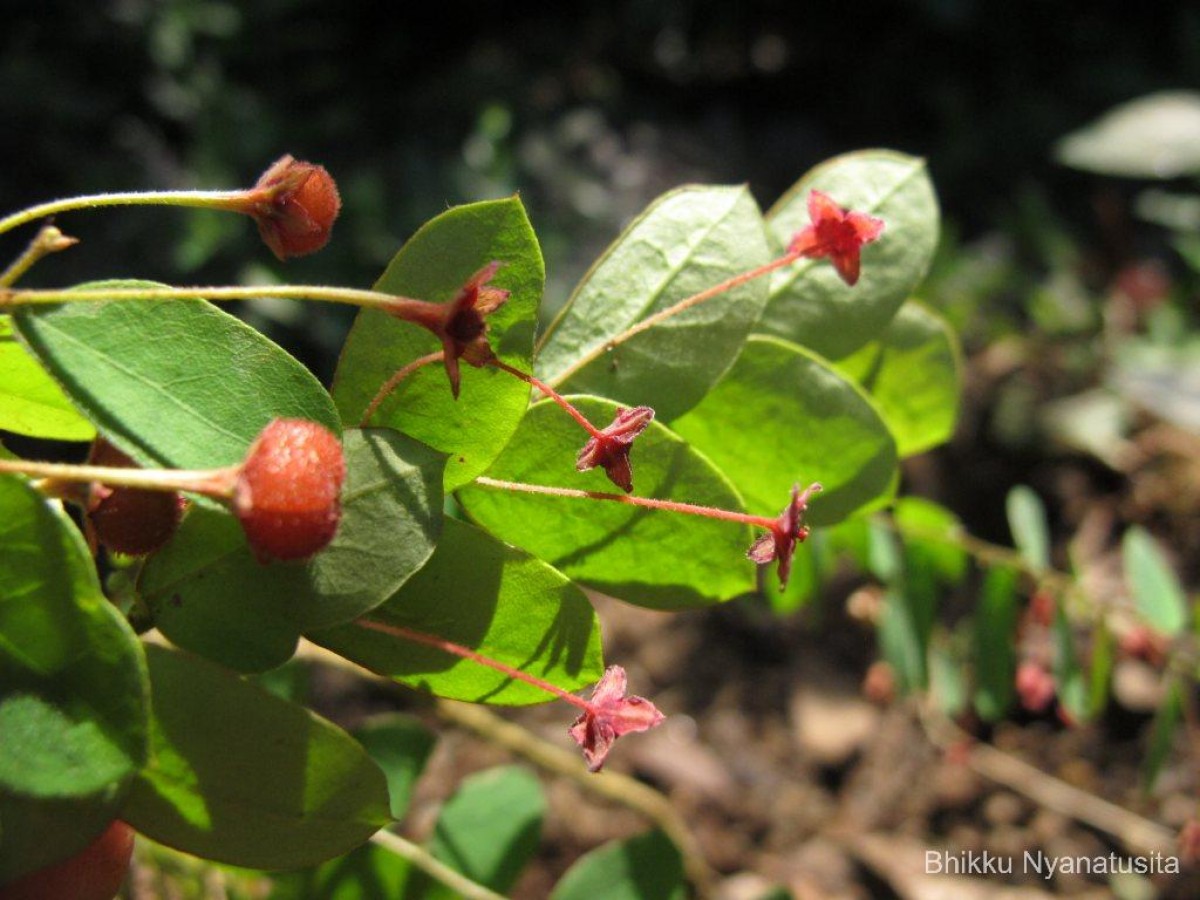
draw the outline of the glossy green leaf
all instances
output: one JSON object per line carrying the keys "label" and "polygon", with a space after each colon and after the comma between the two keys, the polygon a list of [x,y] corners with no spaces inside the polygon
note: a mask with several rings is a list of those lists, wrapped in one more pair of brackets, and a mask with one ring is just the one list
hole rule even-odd
{"label": "glossy green leaf", "polygon": [[147,681],[139,645],[125,621],[101,594],[92,562],[78,531],[67,515],[16,476],[0,475],[0,788],[39,798],[80,798],[129,779],[147,758]]}
{"label": "glossy green leaf", "polygon": [[83,849],[104,831],[117,814],[123,786],[115,786],[85,798],[67,800],[25,797],[0,791],[0,884],[68,858]]}
{"label": "glossy green leaf", "polygon": [[1009,527],[1017,548],[1028,565],[1038,572],[1050,567],[1050,533],[1044,505],[1036,493],[1026,485],[1017,485],[1009,491],[1006,500],[1006,510]]}
{"label": "glossy green leaf", "polygon": [[[202,300],[168,301],[101,301],[25,307],[13,314],[18,332],[75,403],[109,440],[142,464],[199,469],[239,463],[261,429],[274,418],[293,417],[317,421],[338,434],[341,427],[331,399],[311,373],[274,343],[233,317]],[[148,282],[118,281],[81,285],[88,289],[161,287]]]}
{"label": "glossy green leaf", "polygon": [[[490,345],[502,361],[526,371],[530,370],[536,316],[544,285],[544,267],[538,242],[518,197],[454,207],[428,222],[402,247],[375,286],[376,290],[437,302],[451,301],[471,275],[494,260],[504,264],[491,283],[512,292],[506,304],[488,317]],[[383,403],[370,422],[403,431],[450,456],[444,477],[447,491],[463,484],[485,470],[513,433],[529,401],[529,388],[525,383],[493,368],[475,369],[463,363],[461,396],[454,401],[442,365],[432,363],[410,374]],[[423,329],[376,310],[361,310],[345,344],[334,380],[333,395],[345,423],[356,424],[382,385],[399,369],[414,359],[442,348],[436,338]]]}
{"label": "glossy green leaf", "polygon": [[662,832],[654,831],[622,841],[611,842],[581,857],[561,878],[551,895],[551,900],[683,900],[688,896],[684,878],[681,854]]}
{"label": "glossy green leaf", "polygon": [[[472,880],[500,893],[507,892],[537,849],[546,805],[538,779],[525,768],[512,766],[487,770],[468,777],[442,808],[429,846],[433,855]],[[452,900],[456,895],[440,884],[432,885],[425,895],[429,900]]]}
{"label": "glossy green leaf", "polygon": [[239,523],[228,514],[197,507],[188,514],[174,538],[147,562],[138,584],[159,628],[176,644],[241,671],[262,671],[290,658],[301,631],[351,620],[389,599],[431,555],[442,521],[441,475],[444,458],[418,442],[387,429],[348,430],[343,438],[348,477],[343,490],[343,516],[332,544],[306,563],[260,563],[249,548]]}
{"label": "glossy green leaf", "polygon": [[1013,701],[1016,669],[1015,643],[1018,614],[1017,595],[1020,574],[1012,568],[1002,566],[989,569],[984,579],[973,623],[976,686],[974,696],[974,706],[979,715],[986,721],[996,721],[1007,712]]}
{"label": "glossy green leaf", "polygon": [[807,519],[811,524],[828,525],[885,501],[895,488],[897,458],[895,442],[880,415],[860,389],[811,352],[775,338],[759,337],[750,339],[734,366],[697,407],[672,425],[680,435],[715,464],[731,480],[753,512],[773,516],[786,504],[792,484],[819,481],[825,489],[810,501]]}
{"label": "glossy green leaf", "polygon": [[859,384],[871,397],[895,438],[899,455],[904,457],[925,451],[948,440],[953,432],[957,416],[961,386],[961,355],[956,337],[945,320],[917,302],[909,299],[875,339],[834,364],[836,369]]}
{"label": "glossy green leaf", "polygon": [[[577,690],[600,679],[603,670],[598,619],[583,593],[557,570],[521,551],[504,545],[478,528],[449,518],[431,561],[385,604],[372,612],[371,619],[440,637],[527,672],[567,690]],[[307,634],[312,640],[380,674],[444,697],[497,704],[526,705],[554,699],[543,691],[484,666],[417,643],[350,624]]]}
{"label": "glossy green leaf", "polygon": [[1149,743],[1143,763],[1142,786],[1144,793],[1151,791],[1174,746],[1176,735],[1183,718],[1184,706],[1184,694],[1178,681],[1172,681],[1169,685],[1164,699],[1155,716]]}
{"label": "glossy green leaf", "polygon": [[345,855],[309,869],[272,875],[272,890],[267,900],[382,900],[386,898],[403,898],[405,889],[414,871],[410,863],[395,853],[374,844],[366,844]]}
{"label": "glossy green leaf", "polygon": [[1164,635],[1174,637],[1186,629],[1188,617],[1186,597],[1181,583],[1152,536],[1144,528],[1134,525],[1125,532],[1122,542],[1122,549],[1126,580],[1141,618],[1152,628]]}
{"label": "glossy green leaf", "polygon": [[14,334],[10,317],[0,315],[0,429],[24,435],[58,440],[87,441],[95,436],[95,428],[74,407],[58,385],[18,341]]}
{"label": "glossy green leaf", "polygon": [[537,358],[537,375],[560,389],[606,397],[630,406],[649,405],[667,422],[691,408],[731,365],[767,302],[768,278],[756,279],[665,320],[627,340],[618,340],[626,330],[692,295],[766,263],[769,257],[761,213],[746,187],[687,186],[658,198],[625,230],[592,267],[540,341]]}
{"label": "glossy green leaf", "polygon": [[334,725],[239,678],[227,670],[189,654],[151,645],[147,647],[153,702],[151,762],[135,781],[120,814],[137,831],[184,852],[231,864],[264,868],[290,868],[312,865],[356,847],[390,820],[386,782],[381,771],[352,738]]}
{"label": "glossy green leaf", "polygon": [[[666,609],[705,605],[754,589],[754,567],[744,556],[754,537],[747,525],[606,501],[540,495],[477,486],[459,492],[466,513],[500,538],[547,560],[576,581],[641,606]],[[606,492],[617,491],[600,468],[581,473],[575,470],[576,455],[588,436],[557,406],[545,400],[532,407],[514,438],[487,475],[502,480]],[[635,441],[631,453],[635,492],[639,495],[739,511],[743,505],[735,490],[711,464],[660,423],[653,422]],[[596,398],[572,397],[572,402],[594,423],[603,426],[615,419],[617,404]],[[780,507],[787,500],[786,493],[777,500]]]}
{"label": "glossy green leaf", "polygon": [[380,767],[387,779],[392,817],[400,820],[406,814],[413,786],[423,770],[436,741],[435,735],[416,718],[401,714],[392,714],[371,719],[353,732],[354,736]]}
{"label": "glossy green leaf", "polygon": [[771,283],[771,296],[759,330],[806,346],[831,359],[842,358],[878,335],[926,274],[937,242],[939,227],[937,200],[922,159],[888,151],[870,150],[841,155],[820,165],[805,175],[767,214],[768,231],[776,247],[784,248],[795,233],[810,224],[807,206],[810,190],[817,189],[827,193],[841,206],[884,219],[885,231],[878,241],[862,249],[862,276],[854,287],[844,284],[826,259],[803,260],[777,273]]}

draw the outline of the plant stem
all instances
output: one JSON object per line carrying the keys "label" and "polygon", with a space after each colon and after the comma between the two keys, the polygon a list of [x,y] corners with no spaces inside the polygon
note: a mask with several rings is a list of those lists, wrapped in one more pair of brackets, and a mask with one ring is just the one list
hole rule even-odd
{"label": "plant stem", "polygon": [[711,507],[668,500],[641,497],[633,495],[565,488],[500,480],[479,475],[475,480],[476,484],[497,489],[579,499],[601,500],[654,509],[701,516],[720,520],[747,524],[772,530],[776,524],[775,519]]}
{"label": "plant stem", "polygon": [[360,627],[379,632],[434,648],[495,670],[510,677],[534,686],[587,712],[593,711],[592,704],[582,698],[539,678],[514,667],[482,655],[471,649],[440,637],[413,630],[402,626],[388,624],[368,619],[359,619],[354,622]]}
{"label": "plant stem", "polygon": [[440,317],[441,304],[374,291],[338,287],[301,285],[264,285],[258,286],[131,288],[28,290],[0,290],[0,310],[23,305],[132,300],[155,301],[198,299],[216,302],[269,298],[334,302],[382,310],[403,319],[423,323],[435,314]]}
{"label": "plant stem", "polygon": [[384,400],[390,395],[404,378],[423,366],[442,360],[444,356],[444,350],[439,350],[413,360],[402,367],[387,380],[381,387],[365,409],[359,424],[360,428],[367,427],[368,423]]}
{"label": "plant stem", "polygon": [[23,252],[0,275],[0,287],[8,287],[15,283],[24,273],[43,257],[66,249],[78,243],[77,239],[65,235],[57,228],[47,224],[41,228]]}
{"label": "plant stem", "polygon": [[384,828],[370,837],[371,842],[401,857],[466,900],[506,900],[503,896],[492,891],[488,888],[469,879],[440,861],[424,848]]}
{"label": "plant stem", "polygon": [[180,491],[202,494],[221,499],[231,498],[240,466],[206,470],[160,470],[51,463],[23,460],[0,460],[0,473],[12,473],[48,479],[52,482],[97,482],[107,485],[159,491]]}
{"label": "plant stem", "polygon": [[193,207],[244,212],[251,191],[237,190],[233,191],[165,191],[117,192],[66,198],[35,205],[0,219],[0,235],[31,221],[69,211],[107,207],[144,205]]}
{"label": "plant stem", "polygon": [[600,438],[602,434],[578,409],[549,385],[532,375],[505,363],[494,357],[489,364],[529,384],[541,392],[562,408],[593,438]]}
{"label": "plant stem", "polygon": [[606,352],[664,321],[730,290],[791,264],[801,258],[800,254],[790,252],[763,265],[731,277],[711,287],[690,296],[636,323],[621,333],[579,357],[574,363],[554,379],[554,385],[561,385],[578,371]]}

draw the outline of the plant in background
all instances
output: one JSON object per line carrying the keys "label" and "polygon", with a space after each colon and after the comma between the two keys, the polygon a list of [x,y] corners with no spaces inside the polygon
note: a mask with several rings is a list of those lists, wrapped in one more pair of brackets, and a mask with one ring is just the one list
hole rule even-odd
{"label": "plant in background", "polygon": [[[583,587],[649,608],[674,611],[760,595],[783,613],[804,603],[841,547],[887,585],[878,634],[897,689],[925,689],[943,646],[935,622],[936,585],[963,578],[967,551],[984,562],[974,697],[999,716],[1014,702],[1015,575],[957,529],[950,513],[926,501],[896,497],[899,461],[947,440],[956,418],[959,362],[955,337],[939,315],[913,298],[938,240],[938,207],[921,160],[872,150],[835,158],[804,176],[764,217],[745,188],[687,186],[659,198],[599,258],[552,323],[536,333],[545,272],[536,237],[518,197],[475,203],[441,213],[406,242],[371,290],[311,285],[181,288],[136,281],[96,282],[55,291],[17,287],[28,267],[72,242],[48,225],[0,278],[0,429],[34,438],[96,443],[89,465],[46,464],[2,454],[0,473],[0,885],[63,863],[118,819],[153,840],[207,859],[266,870],[305,869],[277,879],[277,896],[323,896],[353,872],[420,897],[434,879],[469,897],[507,891],[534,849],[543,806],[537,781],[518,768],[472,777],[443,809],[433,843],[419,848],[386,829],[401,816],[435,737],[417,722],[398,717],[351,734],[243,676],[277,670],[305,646],[442,698],[516,707],[560,697],[581,710],[568,733],[597,772],[620,735],[652,729],[664,716],[650,699],[626,695],[626,672],[602,659],[599,622]],[[247,191],[119,194],[55,201],[0,219],[0,234],[52,214],[105,205],[189,205],[248,213],[280,260],[321,248],[340,208],[335,184],[323,168],[283,157]],[[361,306],[328,391],[290,355],[213,304],[256,296]],[[660,818],[664,829],[589,853],[557,885],[558,900],[587,896],[599,880],[672,897],[709,875],[683,830]],[[1050,663],[1061,700],[1070,691],[1068,620],[1059,604],[1060,654]],[[87,542],[62,503],[84,509]],[[778,591],[762,579],[771,562],[778,564]]]}

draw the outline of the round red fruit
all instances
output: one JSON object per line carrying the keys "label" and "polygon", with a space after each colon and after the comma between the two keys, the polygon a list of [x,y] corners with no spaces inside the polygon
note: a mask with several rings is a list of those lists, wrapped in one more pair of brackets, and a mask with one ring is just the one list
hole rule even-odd
{"label": "round red fruit", "polygon": [[103,833],[75,856],[28,874],[14,882],[0,887],[0,900],[105,900],[112,900],[120,889],[129,866],[134,842],[134,831],[122,821],[114,820]]}

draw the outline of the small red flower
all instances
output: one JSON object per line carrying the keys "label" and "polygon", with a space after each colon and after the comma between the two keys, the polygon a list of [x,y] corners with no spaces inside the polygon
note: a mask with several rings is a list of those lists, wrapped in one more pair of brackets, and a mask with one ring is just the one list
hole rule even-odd
{"label": "small red flower", "polygon": [[840,277],[849,285],[854,285],[859,278],[861,247],[877,240],[884,230],[884,221],[865,214],[844,209],[823,192],[812,190],[809,197],[808,206],[811,224],[795,234],[788,248],[788,252],[811,258],[829,257]]}
{"label": "small red flower", "polygon": [[796,544],[806,539],[810,530],[801,523],[810,496],[822,489],[820,483],[813,483],[801,493],[797,484],[793,486],[791,500],[767,533],[759,536],[747,551],[747,557],[757,563],[764,565],[777,560],[781,591],[786,588]]}
{"label": "small red flower", "polygon": [[629,456],[632,443],[645,429],[653,419],[655,414],[653,408],[642,406],[630,409],[619,408],[616,416],[612,423],[587,442],[577,456],[577,470],[583,472],[599,466],[604,468],[610,480],[627,493],[632,491],[632,472]]}
{"label": "small red flower", "polygon": [[334,180],[322,166],[296,160],[288,154],[275,162],[260,178],[249,194],[250,207],[246,210],[255,220],[262,238],[279,260],[313,253],[325,246],[329,239],[333,224],[340,210],[340,197]]}
{"label": "small red flower", "polygon": [[581,748],[590,772],[599,772],[615,740],[625,734],[643,732],[660,724],[666,717],[650,701],[638,696],[626,696],[627,677],[623,667],[613,665],[607,668],[604,675],[593,691],[588,710],[578,717],[569,730],[571,736]]}

